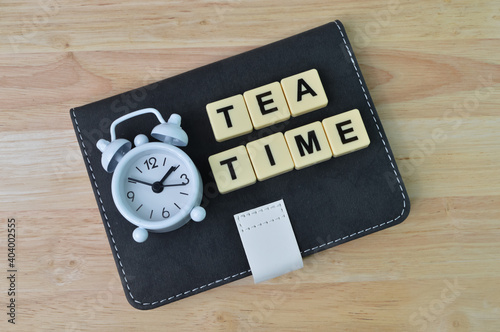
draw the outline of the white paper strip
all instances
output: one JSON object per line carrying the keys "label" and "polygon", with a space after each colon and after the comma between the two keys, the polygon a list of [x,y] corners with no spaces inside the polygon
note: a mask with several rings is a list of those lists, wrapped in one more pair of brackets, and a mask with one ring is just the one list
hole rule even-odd
{"label": "white paper strip", "polygon": [[255,283],[259,283],[282,275],[289,272],[302,268],[303,264],[302,259],[283,199],[275,202],[250,210],[234,215],[235,220],[245,251],[253,276]]}

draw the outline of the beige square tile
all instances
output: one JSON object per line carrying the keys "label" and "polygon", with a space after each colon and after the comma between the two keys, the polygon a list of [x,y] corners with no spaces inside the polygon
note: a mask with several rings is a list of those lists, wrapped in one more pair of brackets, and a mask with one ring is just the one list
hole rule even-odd
{"label": "beige square tile", "polygon": [[333,153],[334,157],[338,157],[364,148],[370,145],[370,141],[358,108],[324,119],[322,122],[329,142]]}
{"label": "beige square tile", "polygon": [[290,112],[286,100],[279,82],[275,82],[270,84],[247,91],[244,93],[244,97],[253,125],[255,129],[260,129],[272,125],[272,124],[284,121],[290,118]]}
{"label": "beige square tile", "polygon": [[322,125],[319,121],[285,132],[285,138],[294,163],[297,170],[322,162],[328,160],[332,157],[332,153]]}
{"label": "beige square tile", "polygon": [[247,109],[243,96],[241,94],[208,104],[206,108],[208,115],[216,140],[220,142],[252,132],[253,128]]}
{"label": "beige square tile", "polygon": [[254,170],[259,181],[262,181],[281,174],[285,173],[294,169],[294,164],[287,146],[286,142],[282,133],[277,133],[249,143],[246,146],[246,147],[252,163]]}
{"label": "beige square tile", "polygon": [[256,182],[256,178],[246,148],[243,146],[239,146],[214,155],[213,155],[208,158],[216,183],[220,193],[223,194],[248,186]]}
{"label": "beige square tile", "polygon": [[315,68],[283,79],[281,83],[292,116],[296,117],[300,115],[326,107],[328,103],[328,100],[318,72]]}

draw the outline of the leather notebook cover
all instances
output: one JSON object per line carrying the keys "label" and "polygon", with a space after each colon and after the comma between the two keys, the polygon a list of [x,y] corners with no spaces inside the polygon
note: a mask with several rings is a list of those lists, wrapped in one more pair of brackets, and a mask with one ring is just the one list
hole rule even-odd
{"label": "leather notebook cover", "polygon": [[[73,109],[70,113],[109,241],[128,301],[137,309],[151,309],[213,288],[247,276],[251,274],[233,215],[280,199],[284,200],[302,256],[306,256],[400,223],[409,215],[410,202],[379,118],[363,78],[342,24],[336,21],[303,33],[123,94]],[[99,138],[110,139],[109,126],[114,119],[133,111],[150,107],[158,109],[166,120],[172,112],[182,115],[182,126],[189,136],[189,145],[181,149],[189,155],[199,170],[204,184],[203,204],[208,216],[200,223],[191,222],[173,232],[150,235],[145,243],[136,243],[131,236],[135,226],[122,217],[116,208],[111,193],[111,175],[101,167],[101,153],[95,146]],[[208,161],[209,156],[277,132],[284,132],[352,109],[359,109],[371,143],[367,148],[302,169],[289,172],[224,195],[218,194]],[[329,101],[326,107],[224,142],[216,142],[205,108],[208,104],[311,69],[317,69]],[[149,134],[158,121],[153,115],[145,115],[117,125],[117,136],[132,141],[136,134]]]}

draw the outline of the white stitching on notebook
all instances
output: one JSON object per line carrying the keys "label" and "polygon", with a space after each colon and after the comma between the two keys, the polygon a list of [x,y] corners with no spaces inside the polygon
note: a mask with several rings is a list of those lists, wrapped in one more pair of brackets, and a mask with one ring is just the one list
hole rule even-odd
{"label": "white stitching on notebook", "polygon": [[[113,247],[120,266],[123,277],[123,279],[128,290],[128,293],[131,299],[136,303],[145,306],[153,305],[159,303],[171,300],[195,291],[228,280],[245,274],[250,273],[250,270],[240,272],[208,284],[194,288],[185,292],[163,299],[159,301],[155,301],[151,303],[147,302],[142,302],[135,299],[131,291],[128,281],[126,277],[126,273],[121,260],[111,228],[110,222],[106,222],[111,239],[113,243]],[[106,221],[109,220],[108,219],[101,196],[90,162],[89,158],[87,156],[86,160],[90,170],[92,178],[94,179],[93,184],[95,187],[98,195],[98,199]],[[76,116],[74,109],[71,109],[73,117],[77,129],[79,141],[84,150],[84,154],[87,155],[86,149]]]}
{"label": "white stitching on notebook", "polygon": [[[240,218],[244,219],[245,218],[251,214],[249,213],[237,215],[236,217],[239,227],[239,229],[243,234],[243,232],[248,231],[252,229],[256,229],[258,227],[263,226],[272,222],[281,220],[281,219],[286,217],[280,202],[279,204],[274,204],[265,208],[265,210],[269,210],[279,206],[283,215],[269,220],[263,221],[257,224],[249,226],[244,227],[240,222]],[[255,210],[250,213],[252,214],[263,213],[264,211],[261,207],[259,210]]]}
{"label": "white stitching on notebook", "polygon": [[[151,303],[147,302],[141,302],[135,299],[130,289],[124,268],[122,270],[123,278],[129,291],[129,295],[134,301],[136,303],[146,306],[173,300],[173,299],[207,287],[209,287],[224,280],[228,280],[244,274],[250,273],[250,270],[244,271],[192,289],[182,293],[157,301]],[[326,245],[329,245],[370,230],[375,229],[386,224],[388,224],[400,218],[404,214],[406,206],[406,197],[401,186],[400,188],[403,199],[403,208],[401,214],[397,217],[391,220],[372,227],[367,228],[347,236],[341,237],[337,239],[305,250],[300,253],[304,253],[315,250]],[[359,80],[361,88],[365,97],[368,106],[382,142],[385,147],[386,144],[381,133],[381,132],[365,90],[365,88],[361,80]],[[346,49],[349,55],[354,68],[356,72],[357,77],[360,78],[359,72],[346,41],[343,33],[337,21],[334,22],[336,24],[344,43]],[[100,195],[91,164],[89,158],[87,157],[86,160],[92,176],[94,185],[99,198],[105,219],[108,220]],[[74,109],[72,109],[73,118],[77,128],[80,143],[83,148],[84,154],[88,156],[77,120]],[[387,155],[392,167],[398,183],[400,183],[399,177],[392,162],[387,148],[385,148]],[[114,247],[120,266],[123,266],[118,251],[116,244],[112,247]],[[113,243],[115,243],[114,237],[112,235],[110,223],[107,222],[108,229],[110,233]]]}

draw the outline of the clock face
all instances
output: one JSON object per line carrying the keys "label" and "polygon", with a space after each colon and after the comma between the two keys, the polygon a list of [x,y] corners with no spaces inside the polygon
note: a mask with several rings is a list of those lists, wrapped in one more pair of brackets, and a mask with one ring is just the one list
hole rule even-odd
{"label": "clock face", "polygon": [[130,221],[138,226],[150,229],[160,229],[166,225],[189,220],[189,214],[194,205],[199,204],[201,189],[199,175],[193,163],[187,155],[177,148],[163,143],[148,143],[133,150],[122,159],[113,177],[113,195],[116,204],[121,213]]}

